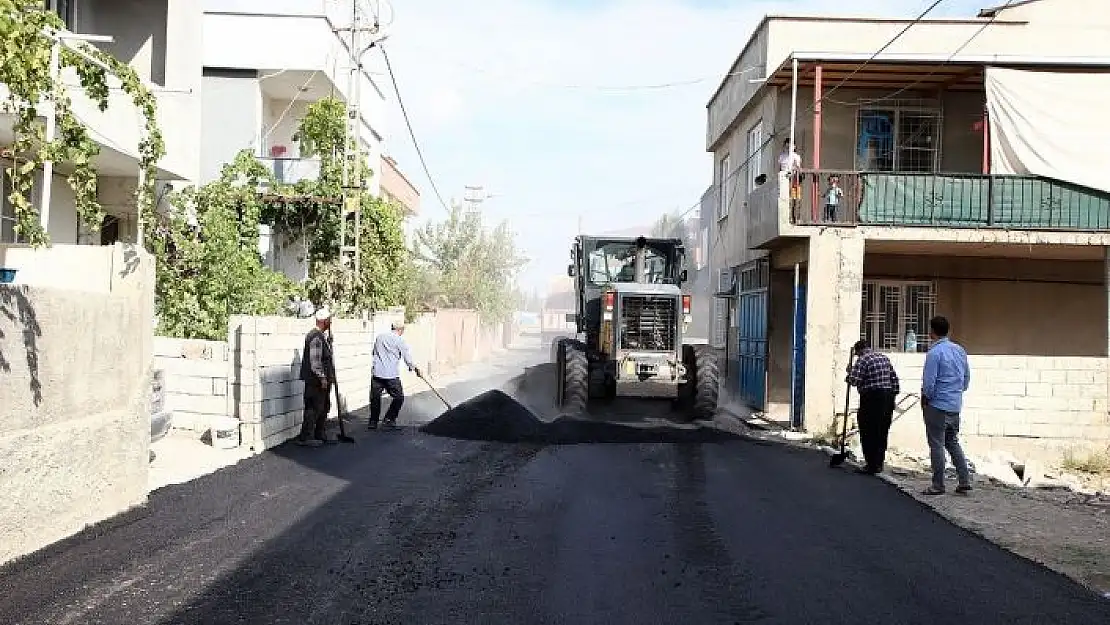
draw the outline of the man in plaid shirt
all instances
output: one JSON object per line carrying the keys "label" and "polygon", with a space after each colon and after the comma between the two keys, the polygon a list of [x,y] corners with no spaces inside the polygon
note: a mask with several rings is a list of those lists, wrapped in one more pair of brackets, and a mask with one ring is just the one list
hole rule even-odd
{"label": "man in plaid shirt", "polygon": [[899,379],[889,358],[885,355],[873,350],[866,339],[861,339],[852,347],[857,359],[848,372],[847,383],[856,387],[860,395],[860,401],[857,419],[865,464],[858,472],[873,475],[882,472],[897,395],[900,391]]}

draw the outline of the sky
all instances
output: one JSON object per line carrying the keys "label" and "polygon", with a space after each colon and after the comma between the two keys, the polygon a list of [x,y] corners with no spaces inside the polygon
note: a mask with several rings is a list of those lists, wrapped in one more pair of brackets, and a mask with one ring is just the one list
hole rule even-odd
{"label": "sky", "polygon": [[[580,225],[588,233],[652,224],[662,213],[694,207],[712,180],[712,156],[705,151],[706,104],[760,19],[767,14],[844,14],[844,6],[851,3],[850,15],[914,17],[932,0],[796,0],[792,2],[749,0],[394,0],[386,47],[405,105],[433,179],[446,202],[462,197],[466,185],[481,185],[490,196],[481,206],[488,225],[507,219],[529,261],[519,278],[522,288],[543,290],[551,278],[564,274],[571,243]],[[440,219],[446,214],[421,166],[392,90],[386,149],[421,192],[421,219]],[[929,17],[972,16],[992,0],[946,0]],[[665,88],[643,88],[668,83],[685,83]]]}

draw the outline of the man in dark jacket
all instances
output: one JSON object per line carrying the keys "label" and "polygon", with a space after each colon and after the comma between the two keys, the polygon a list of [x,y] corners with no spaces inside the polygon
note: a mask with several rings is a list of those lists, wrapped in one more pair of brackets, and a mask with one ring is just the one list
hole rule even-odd
{"label": "man in dark jacket", "polygon": [[301,363],[300,378],[304,383],[304,408],[302,428],[295,442],[299,445],[317,447],[327,441],[325,431],[326,421],[330,408],[330,390],[335,381],[335,372],[331,344],[326,333],[331,327],[331,313],[325,306],[315,312],[316,327],[306,335]]}

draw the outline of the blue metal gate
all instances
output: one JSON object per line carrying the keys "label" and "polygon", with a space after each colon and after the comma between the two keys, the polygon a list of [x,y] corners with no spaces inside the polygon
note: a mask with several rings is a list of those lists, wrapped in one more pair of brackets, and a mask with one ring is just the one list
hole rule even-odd
{"label": "blue metal gate", "polygon": [[737,302],[739,381],[739,395],[746,404],[756,410],[766,410],[766,395],[769,293],[769,263],[765,258],[750,262],[741,268]]}
{"label": "blue metal gate", "polygon": [[805,370],[806,310],[806,286],[800,282],[799,276],[795,274],[794,296],[793,325],[791,382],[792,386],[791,403],[791,427],[800,429],[804,426]]}

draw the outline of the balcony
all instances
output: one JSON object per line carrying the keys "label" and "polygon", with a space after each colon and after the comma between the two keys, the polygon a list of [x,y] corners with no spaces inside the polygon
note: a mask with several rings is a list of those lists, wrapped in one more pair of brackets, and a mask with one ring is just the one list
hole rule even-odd
{"label": "balcony", "polygon": [[[1057,180],[1033,176],[1009,176],[955,173],[905,173],[826,171],[802,171],[794,180],[800,187],[800,199],[791,200],[791,223],[800,226],[880,226],[952,228],[994,228],[1014,230],[1076,231],[1101,232],[1110,231],[1110,194]],[[842,192],[838,205],[831,205],[825,201],[833,179],[837,179]]]}
{"label": "balcony", "polygon": [[296,158],[260,158],[259,160],[269,168],[277,183],[291,185],[304,180],[313,180],[319,177],[321,164],[319,159]]}

